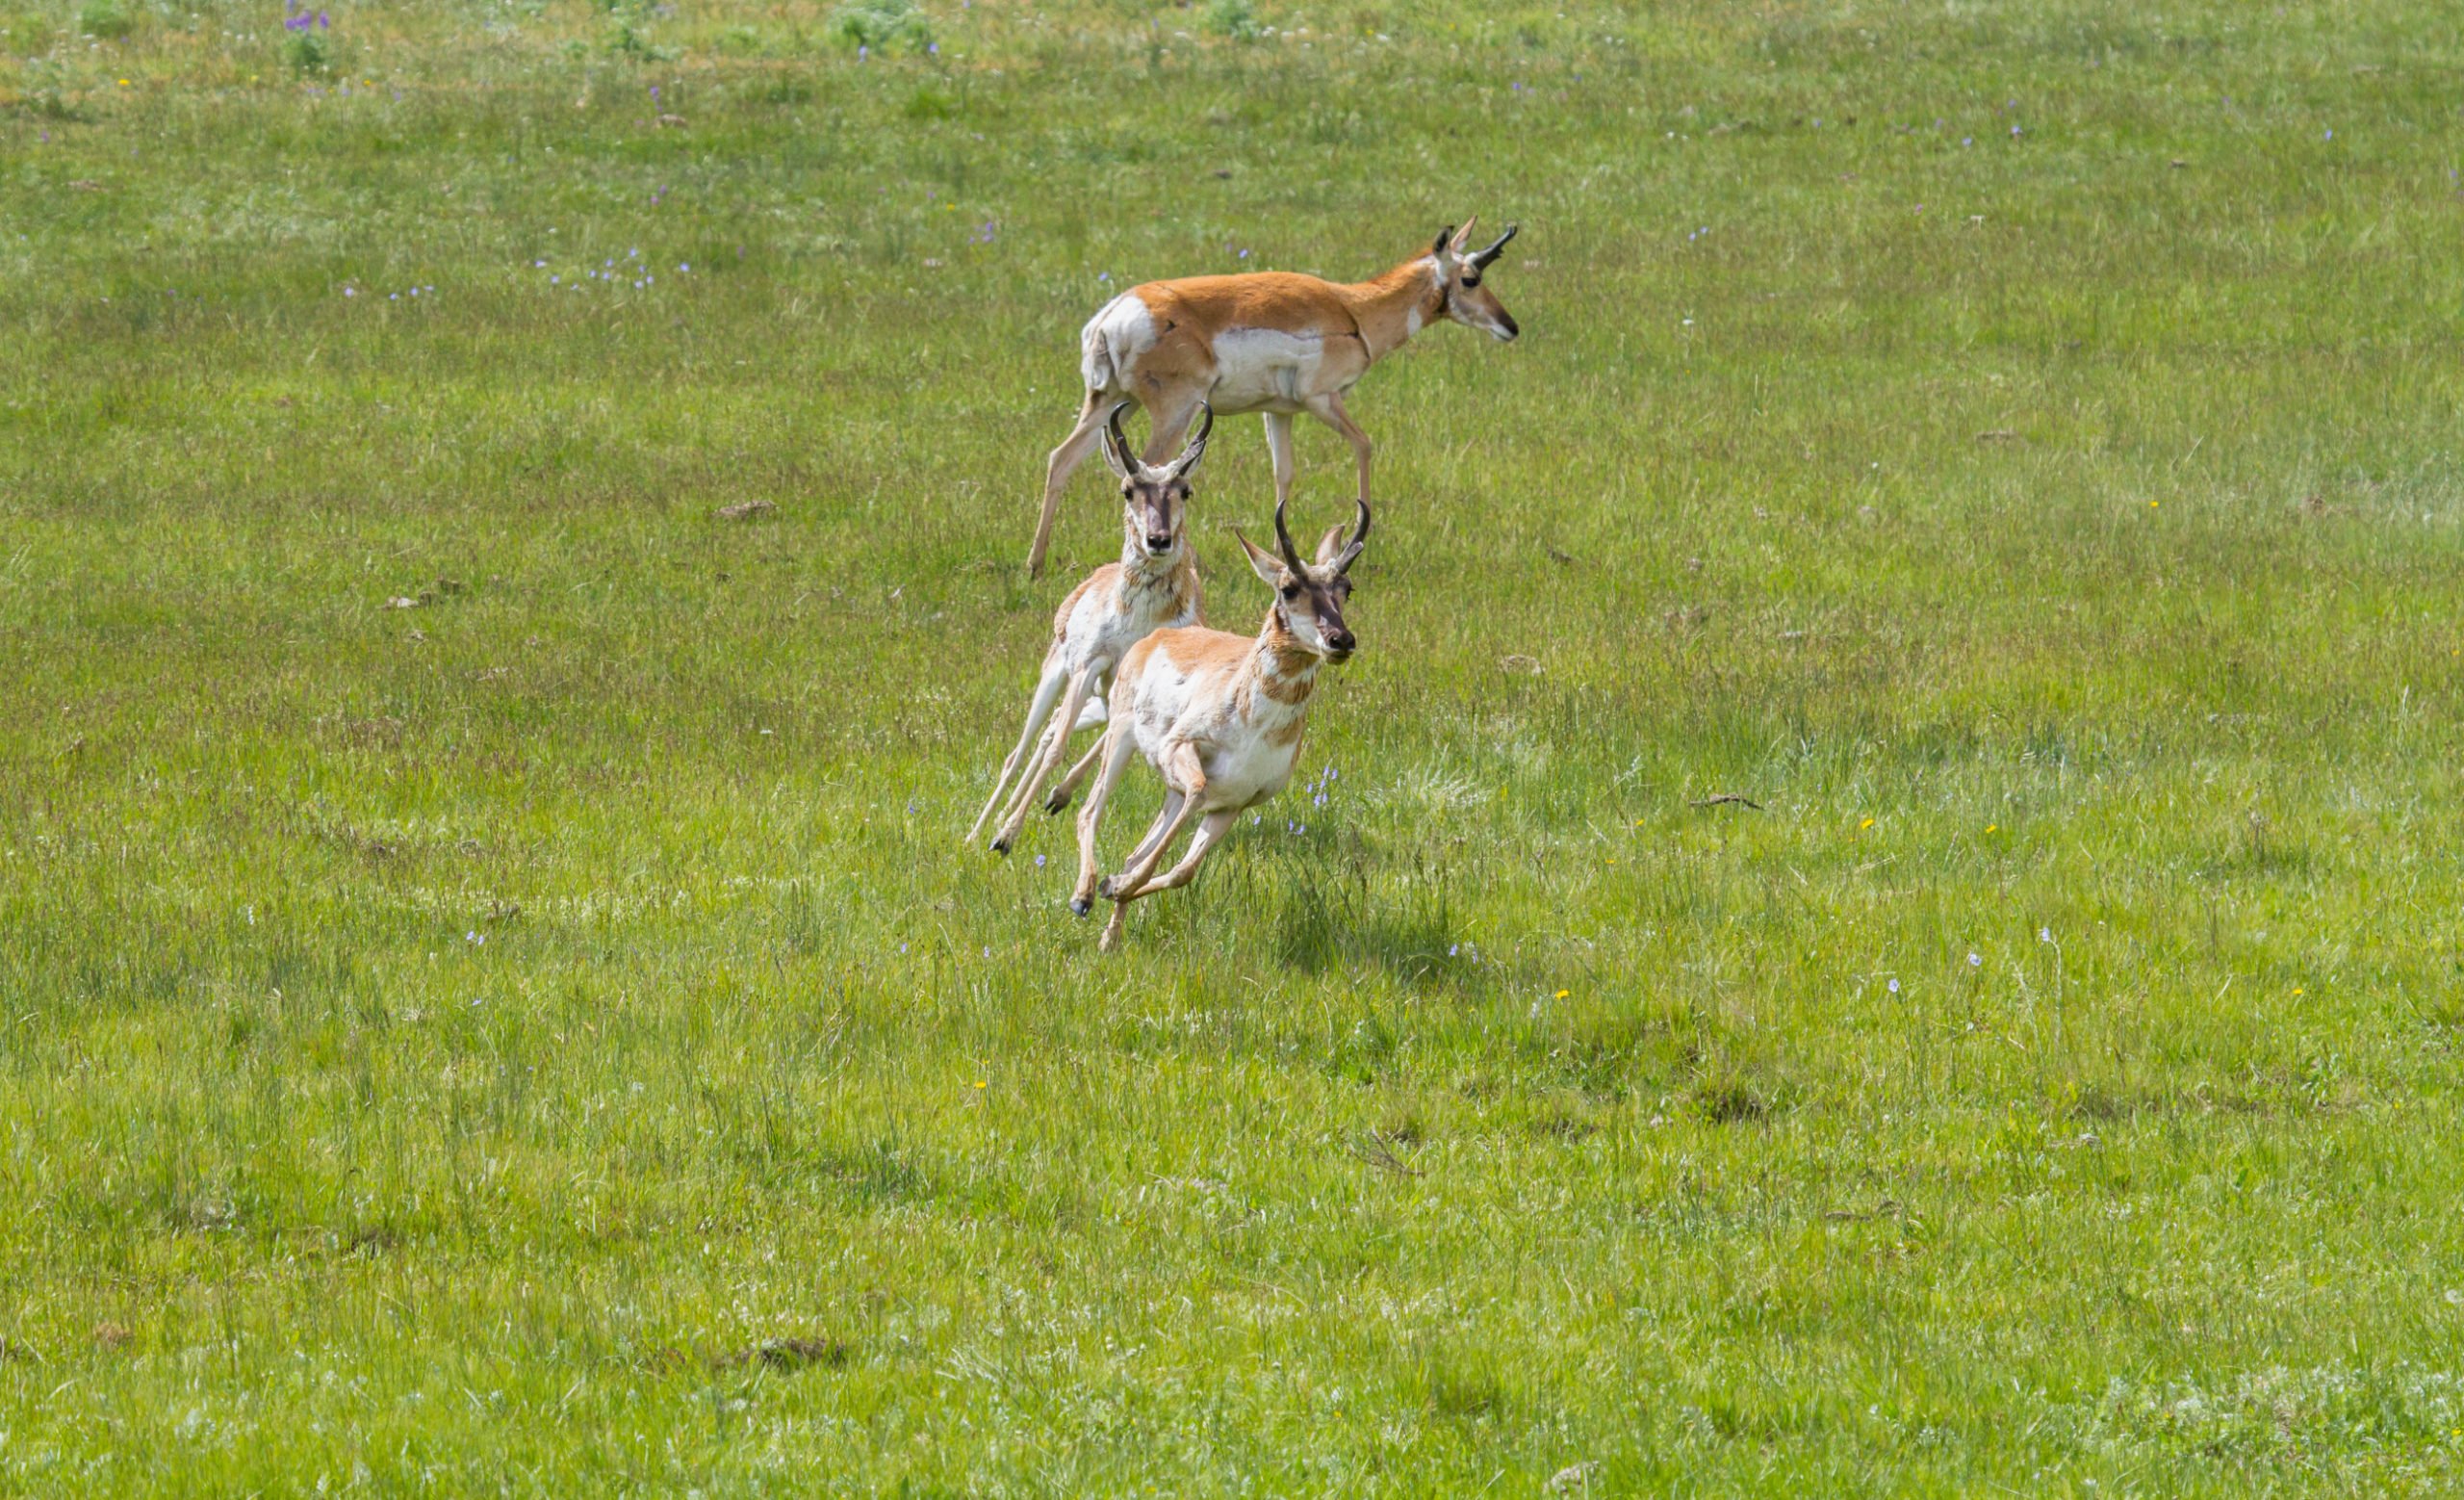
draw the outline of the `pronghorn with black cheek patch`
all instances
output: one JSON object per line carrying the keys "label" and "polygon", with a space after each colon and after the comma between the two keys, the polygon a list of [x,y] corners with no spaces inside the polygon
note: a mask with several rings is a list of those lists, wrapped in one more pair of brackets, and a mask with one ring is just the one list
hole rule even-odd
{"label": "pronghorn with black cheek patch", "polygon": [[1511,342],[1520,330],[1483,277],[1517,231],[1515,224],[1483,249],[1468,250],[1473,222],[1441,231],[1429,250],[1366,282],[1341,285],[1304,274],[1271,272],[1194,277],[1142,284],[1117,297],[1095,314],[1082,331],[1084,403],[1074,428],[1050,454],[1029,574],[1041,570],[1063,488],[1097,439],[1105,412],[1123,398],[1140,401],[1152,420],[1148,460],[1171,452],[1202,401],[1222,414],[1263,412],[1279,505],[1288,503],[1294,476],[1292,418],[1304,411],[1340,432],[1356,455],[1358,500],[1369,501],[1372,442],[1348,415],[1344,398],[1371,367],[1436,321],[1453,320]]}
{"label": "pronghorn with black cheek patch", "polygon": [[[1348,573],[1365,546],[1372,512],[1364,500],[1349,539],[1339,525],[1326,531],[1312,563],[1303,563],[1286,528],[1282,504],[1275,511],[1276,555],[1268,555],[1235,532],[1255,573],[1274,590],[1274,604],[1254,638],[1200,627],[1159,631],[1130,650],[1117,671],[1099,776],[1078,818],[1080,871],[1071,909],[1084,916],[1099,895],[1116,903],[1098,945],[1109,950],[1118,940],[1129,901],[1190,883],[1203,859],[1244,811],[1276,794],[1293,775],[1320,667],[1348,660],[1358,644],[1343,614],[1352,586]],[[1119,873],[1098,882],[1096,838],[1104,809],[1135,751],[1156,767],[1166,789],[1165,804]],[[1201,819],[1186,855],[1160,877],[1154,870],[1187,822]]]}
{"label": "pronghorn with black cheek patch", "polygon": [[[1063,758],[1065,745],[1090,699],[1104,692],[1124,654],[1157,629],[1194,625],[1200,619],[1200,584],[1186,528],[1191,476],[1203,456],[1212,424],[1211,411],[1184,452],[1164,466],[1149,465],[1135,456],[1120,424],[1127,401],[1114,406],[1105,433],[1105,458],[1121,479],[1124,534],[1120,561],[1098,567],[1066,597],[1055,615],[1053,634],[1018,742],[1006,760],[990,797],[967,836],[971,842],[992,814],[1024,757],[1026,764],[990,846],[996,854],[1009,852],[1038,793]],[[1087,768],[1084,762],[1054,795],[1050,810],[1058,813]]]}

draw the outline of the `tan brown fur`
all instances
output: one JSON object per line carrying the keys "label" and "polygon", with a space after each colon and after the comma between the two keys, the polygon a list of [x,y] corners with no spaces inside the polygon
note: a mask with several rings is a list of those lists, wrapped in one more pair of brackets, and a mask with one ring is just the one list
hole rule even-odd
{"label": "tan brown fur", "polygon": [[[1108,462],[1121,478],[1123,538],[1120,561],[1100,565],[1069,592],[1056,611],[1050,640],[1019,739],[1001,768],[990,795],[967,836],[972,841],[1009,793],[1012,799],[991,841],[993,853],[1007,853],[1020,834],[1029,809],[1061,762],[1083,707],[1103,693],[1123,655],[1154,630],[1197,620],[1201,586],[1186,534],[1188,478],[1205,450],[1207,432],[1202,429],[1177,460],[1160,467],[1136,459],[1117,422],[1127,402],[1116,407],[1104,437]],[[1080,772],[1074,771],[1047,808],[1058,812]],[[1020,773],[1012,792],[1013,772]]]}
{"label": "tan brown fur", "polygon": [[[1098,893],[1116,902],[1099,945],[1109,948],[1118,940],[1129,901],[1186,884],[1241,812],[1278,792],[1291,776],[1322,665],[1348,659],[1357,644],[1342,614],[1351,586],[1346,575],[1368,536],[1370,510],[1364,503],[1349,543],[1337,527],[1322,541],[1315,565],[1301,563],[1277,510],[1278,557],[1241,540],[1254,572],[1275,591],[1276,601],[1253,637],[1197,626],[1155,631],[1124,653],[1117,672],[1100,778],[1079,816],[1080,873],[1071,907],[1084,916]],[[1095,836],[1107,802],[1133,753],[1143,753],[1165,783],[1166,806],[1120,873],[1098,882]],[[1181,863],[1160,876],[1154,870],[1191,817],[1203,819]]]}
{"label": "tan brown fur", "polygon": [[[1030,575],[1040,572],[1063,487],[1091,449],[1097,423],[1116,399],[1135,400],[1153,421],[1147,459],[1171,451],[1200,401],[1213,401],[1225,412],[1257,411],[1265,417],[1278,506],[1289,502],[1294,471],[1292,418],[1303,410],[1342,435],[1355,455],[1358,500],[1369,500],[1373,444],[1346,410],[1345,397],[1373,365],[1436,321],[1464,321],[1509,341],[1520,330],[1478,275],[1514,231],[1486,249],[1467,255],[1470,221],[1422,253],[1362,282],[1340,283],[1299,273],[1272,272],[1190,277],[1141,283],[1095,314],[1084,332],[1086,398],[1075,427],[1048,456],[1045,489],[1029,562]],[[1306,355],[1259,354],[1253,343],[1227,372],[1222,339],[1253,331],[1313,342]],[[1114,312],[1134,302],[1123,327],[1143,321],[1145,328],[1115,337]],[[1274,373],[1267,387],[1256,384],[1261,370]]]}
{"label": "tan brown fur", "polygon": [[1154,321],[1159,343],[1140,360],[1141,375],[1162,376],[1143,382],[1158,390],[1170,375],[1214,371],[1213,339],[1225,332],[1253,327],[1357,338],[1369,362],[1398,348],[1410,337],[1408,314],[1418,306],[1425,323],[1441,317],[1444,296],[1425,255],[1400,264],[1366,282],[1344,284],[1288,272],[1199,276],[1145,283],[1131,289]]}

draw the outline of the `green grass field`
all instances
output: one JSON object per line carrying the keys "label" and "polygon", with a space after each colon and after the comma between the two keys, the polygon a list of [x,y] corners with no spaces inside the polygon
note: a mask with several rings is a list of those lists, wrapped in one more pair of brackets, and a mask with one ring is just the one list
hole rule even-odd
{"label": "green grass field", "polygon": [[[1485,1494],[2446,1494],[2464,1487],[2464,702],[2462,12],[2415,0],[2278,7],[2072,0],[1461,8],[1412,0],[830,4],[346,3],[295,32],[266,3],[0,0],[0,1493]],[[1117,504],[1082,470],[1045,579],[1023,575],[1044,455],[1074,413],[1079,324],[1131,281],[1255,266],[1366,276],[1471,213],[1525,230],[1493,275],[1522,342],[1439,327],[1368,376],[1351,407],[1379,445],[1377,528],[1348,612],[1364,650],[1319,696],[1298,781],[1183,892],[1135,906],[1120,953],[1067,913],[1071,831],[1040,817],[1006,863],[960,842],[1020,714],[1056,601],[1118,543]],[[1219,427],[1194,512],[1215,623],[1248,630],[1266,606],[1228,531],[1268,528],[1266,448],[1250,418]],[[1348,451],[1304,423],[1296,533],[1348,513]],[[1141,766],[1106,826],[1116,859],[1156,802]]]}

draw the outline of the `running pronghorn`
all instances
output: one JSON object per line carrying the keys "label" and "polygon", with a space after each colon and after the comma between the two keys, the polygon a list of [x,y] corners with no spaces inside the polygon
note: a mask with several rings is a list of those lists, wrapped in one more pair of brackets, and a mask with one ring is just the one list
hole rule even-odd
{"label": "running pronghorn", "polygon": [[1510,342],[1519,327],[1482,279],[1519,227],[1512,224],[1487,247],[1466,253],[1474,224],[1441,231],[1429,250],[1366,282],[1343,285],[1301,274],[1273,272],[1143,283],[1112,300],[1082,330],[1084,404],[1072,432],[1050,453],[1041,510],[1029,560],[1030,576],[1040,572],[1065,484],[1097,440],[1105,412],[1123,398],[1139,401],[1152,419],[1147,459],[1171,452],[1202,401],[1223,414],[1264,412],[1278,505],[1289,502],[1293,474],[1292,417],[1304,410],[1337,430],[1356,453],[1359,500],[1369,500],[1372,443],[1345,410],[1344,398],[1369,369],[1431,323],[1450,318]]}
{"label": "running pronghorn", "polygon": [[[1118,940],[1129,901],[1190,883],[1203,858],[1245,810],[1279,792],[1293,774],[1320,665],[1347,661],[1357,644],[1342,614],[1352,585],[1347,574],[1361,553],[1370,529],[1370,506],[1363,500],[1349,539],[1339,525],[1326,531],[1310,565],[1299,560],[1279,504],[1274,517],[1278,555],[1268,555],[1235,532],[1255,573],[1275,591],[1271,608],[1255,638],[1198,627],[1160,630],[1130,649],[1118,667],[1100,774],[1079,816],[1080,875],[1070,905],[1083,917],[1098,894],[1116,903],[1098,946],[1109,950]],[[1122,871],[1097,884],[1095,840],[1102,814],[1135,749],[1156,767],[1167,789],[1163,807]],[[1160,877],[1153,871],[1188,820],[1203,815],[1186,856]]]}
{"label": "running pronghorn", "polygon": [[[1120,426],[1126,401],[1114,406],[1105,433],[1105,458],[1121,479],[1124,534],[1120,561],[1097,568],[1062,603],[1020,739],[1002,767],[996,786],[967,837],[971,841],[999,804],[1013,772],[1034,747],[990,848],[1005,855],[1018,835],[1033,800],[1063,757],[1065,745],[1091,695],[1101,695],[1126,652],[1157,629],[1194,625],[1199,619],[1200,582],[1185,531],[1191,475],[1203,455],[1213,420],[1208,410],[1195,436],[1174,460],[1158,468],[1137,458]],[[1083,763],[1054,798],[1050,811],[1061,810],[1084,770]]]}

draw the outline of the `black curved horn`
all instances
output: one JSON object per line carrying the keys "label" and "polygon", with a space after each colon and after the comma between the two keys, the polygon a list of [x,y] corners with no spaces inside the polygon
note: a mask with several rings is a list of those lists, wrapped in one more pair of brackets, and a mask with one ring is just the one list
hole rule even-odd
{"label": "black curved horn", "polygon": [[1519,231],[1519,224],[1510,222],[1505,231],[1493,243],[1471,257],[1471,263],[1476,268],[1485,268],[1496,260],[1502,253],[1504,246]]}
{"label": "black curved horn", "polygon": [[1296,576],[1305,576],[1305,571],[1287,527],[1285,502],[1279,498],[1274,517],[1275,533],[1281,556],[1288,569]]}
{"label": "black curved horn", "polygon": [[1109,440],[1116,445],[1115,450],[1119,466],[1129,474],[1136,475],[1141,465],[1121,426],[1123,414],[1133,403],[1124,400],[1115,405],[1108,420]]}
{"label": "black curved horn", "polygon": [[1357,527],[1335,562],[1334,571],[1339,575],[1347,572],[1362,552],[1371,528],[1371,509],[1365,499],[1357,500]]}
{"label": "black curved horn", "polygon": [[1184,477],[1194,468],[1202,456],[1210,434],[1214,419],[1211,404],[1200,401],[1200,421],[1198,430],[1171,465],[1171,476],[1176,478]]}

